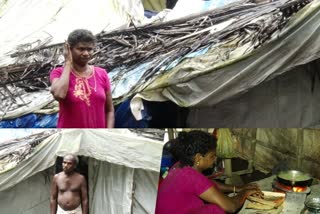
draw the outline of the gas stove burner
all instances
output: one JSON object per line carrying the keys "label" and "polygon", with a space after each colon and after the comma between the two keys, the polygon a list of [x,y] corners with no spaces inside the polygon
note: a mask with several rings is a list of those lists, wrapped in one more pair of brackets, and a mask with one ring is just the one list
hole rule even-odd
{"label": "gas stove burner", "polygon": [[311,189],[307,186],[291,186],[285,185],[281,183],[277,180],[275,179],[272,184],[273,190],[278,192],[291,193],[301,193],[306,194],[310,193]]}
{"label": "gas stove burner", "polygon": [[273,190],[273,191],[285,193],[286,195],[285,200],[285,204],[284,208],[282,212],[284,214],[301,213],[301,212],[304,208],[304,203],[306,199],[307,196],[311,191],[310,187],[306,186],[291,186],[285,185],[282,183],[278,181],[280,180],[275,179],[272,184]]}

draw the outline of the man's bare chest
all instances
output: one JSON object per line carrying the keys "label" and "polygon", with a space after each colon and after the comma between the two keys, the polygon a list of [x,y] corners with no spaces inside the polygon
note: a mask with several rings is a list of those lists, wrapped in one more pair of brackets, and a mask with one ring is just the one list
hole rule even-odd
{"label": "man's bare chest", "polygon": [[81,188],[81,186],[80,182],[75,179],[71,178],[62,178],[58,180],[57,185],[58,183],[58,188],[60,192],[67,192],[65,191],[74,192],[79,192]]}

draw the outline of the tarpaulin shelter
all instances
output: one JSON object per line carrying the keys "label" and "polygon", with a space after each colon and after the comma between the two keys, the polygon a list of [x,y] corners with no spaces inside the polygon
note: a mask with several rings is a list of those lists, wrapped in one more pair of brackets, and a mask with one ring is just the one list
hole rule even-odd
{"label": "tarpaulin shelter", "polygon": [[308,128],[304,129],[290,128],[260,128],[256,129],[230,129],[238,141],[237,150],[238,157],[251,161],[253,167],[265,173],[271,173],[275,174],[275,172],[288,169],[296,169],[310,174],[316,178],[320,179],[320,170],[319,172],[320,162],[319,153],[320,149],[319,140],[320,130]]}
{"label": "tarpaulin shelter", "polygon": [[[9,121],[0,127],[55,127],[57,115],[57,106],[48,90],[48,72],[50,69],[50,63],[46,62],[44,57],[35,56],[27,60],[18,59],[14,57],[14,53],[40,49],[44,47],[50,47],[64,42],[70,32],[78,28],[90,29],[95,35],[103,31],[109,31],[126,28],[132,23],[138,24],[144,21],[144,11],[141,0],[110,0],[106,1],[100,0],[87,1],[79,0],[60,0],[56,1],[42,0],[33,1],[29,0],[7,0],[5,1],[0,1],[0,30],[1,28],[0,44],[1,48],[0,53],[0,121],[3,120]],[[14,120],[22,117],[25,116],[22,120],[23,122]],[[58,51],[55,55],[57,57],[63,52]]]}
{"label": "tarpaulin shelter", "polygon": [[[177,65],[169,69],[146,83],[140,84],[136,97],[139,103],[140,98],[151,101],[160,101],[169,100],[182,107],[187,107],[189,111],[187,122],[187,127],[208,127],[212,126],[233,127],[303,127],[319,125],[319,115],[315,113],[319,105],[319,81],[318,74],[320,50],[319,37],[320,28],[318,22],[320,13],[319,6],[319,1],[313,1],[290,17],[288,21],[281,30],[277,30],[272,33],[270,39],[258,48],[253,48],[255,43],[258,47],[261,43],[254,40],[260,37],[263,41],[264,36],[248,36],[254,31],[260,29],[260,32],[266,32],[269,27],[278,28],[274,18],[279,16],[267,9],[255,9],[262,13],[246,22],[245,19],[253,16],[254,12],[249,10],[244,19],[238,15],[214,26],[211,30],[211,36],[217,39],[199,56],[185,59]],[[282,4],[285,1],[277,1],[269,4]],[[228,30],[239,32],[229,34]],[[241,27],[239,26],[242,21],[246,23]],[[251,23],[256,27],[250,28]],[[220,33],[216,33],[221,26]],[[280,14],[285,15],[284,10]],[[261,24],[261,28],[255,28]]]}
{"label": "tarpaulin shelter", "polygon": [[[233,127],[237,126],[258,127],[299,127],[319,125],[320,115],[314,113],[319,105],[318,74],[317,70],[320,51],[319,45],[319,0],[302,0],[296,1],[286,0],[268,2],[237,1],[209,11],[166,22],[132,27],[127,29],[97,34],[98,42],[98,49],[92,62],[109,70],[112,81],[114,104],[118,105],[129,99],[132,116],[137,120],[143,119],[143,100],[153,102],[170,101],[179,107],[188,109],[188,115],[184,119],[188,127],[205,127],[216,126]],[[31,64],[25,69],[42,71],[47,75],[49,69],[60,63],[55,53],[62,51],[60,45],[23,52],[15,52],[15,58],[31,62],[34,57],[43,59],[41,65]],[[3,107],[2,113],[4,118],[11,119],[12,108],[4,113]],[[15,106],[20,102],[17,96]],[[162,117],[166,117],[164,108]]]}
{"label": "tarpaulin shelter", "polygon": [[75,130],[69,129],[40,133],[20,139],[0,143],[0,199],[1,213],[6,214],[14,213],[25,214],[41,214],[49,212],[50,196],[50,185],[57,156],[62,156],[67,153],[73,153],[79,156],[88,158],[88,177],[89,207],[90,213],[154,213],[163,143],[160,139],[163,135],[160,130],[156,133],[148,137],[140,133],[122,129],[114,130]]}

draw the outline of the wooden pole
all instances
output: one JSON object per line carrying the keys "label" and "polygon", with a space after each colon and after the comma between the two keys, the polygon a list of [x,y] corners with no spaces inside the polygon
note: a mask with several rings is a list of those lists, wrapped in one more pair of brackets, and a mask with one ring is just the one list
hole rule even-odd
{"label": "wooden pole", "polygon": [[299,128],[297,131],[297,145],[298,149],[297,154],[297,163],[296,165],[297,169],[302,170],[302,166],[303,150],[304,144],[303,129]]}
{"label": "wooden pole", "polygon": [[171,128],[168,129],[168,134],[169,140],[175,139],[174,138],[174,130]]}

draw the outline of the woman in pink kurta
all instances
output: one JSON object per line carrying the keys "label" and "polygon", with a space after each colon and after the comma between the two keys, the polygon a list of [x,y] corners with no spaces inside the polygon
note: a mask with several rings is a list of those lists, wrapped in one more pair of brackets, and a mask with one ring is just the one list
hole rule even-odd
{"label": "woman in pink kurta", "polygon": [[59,111],[58,128],[113,128],[114,124],[114,110],[112,100],[110,81],[107,74],[106,70],[95,66],[89,65],[88,63],[92,56],[95,45],[95,38],[89,30],[79,29],[70,33],[64,47],[64,55],[65,61],[64,66],[52,70],[50,74],[51,88],[51,92],[55,99],[59,101]]}
{"label": "woman in pink kurta", "polygon": [[222,214],[226,212],[216,204],[205,204],[203,200],[199,196],[211,187],[218,188],[216,184],[194,169],[191,166],[181,167],[171,169],[168,175],[161,184],[158,194],[157,209],[156,214],[175,213],[207,213],[211,213]]}
{"label": "woman in pink kurta", "polygon": [[[110,92],[111,90],[110,82],[106,71],[99,67],[91,66],[92,72],[90,76],[86,77],[79,77],[72,69],[70,76],[68,91],[66,95],[65,99],[59,101],[59,111],[58,128],[105,128],[106,126],[105,114],[106,92]],[[50,79],[51,83],[55,78],[60,78],[63,71],[63,67],[60,67],[53,70],[50,75]]]}
{"label": "woman in pink kurta", "polygon": [[[254,194],[260,195],[261,192],[256,184],[250,184],[242,186],[232,186],[213,182],[203,175],[201,172],[213,166],[216,158],[216,141],[214,137],[207,133],[202,131],[192,131],[190,132],[181,132],[177,138],[173,140],[173,153],[180,160],[169,172],[167,176],[162,182],[159,188],[158,193],[156,209],[156,214],[208,214],[212,213],[217,214],[222,214],[226,212],[234,212],[242,206],[248,196]],[[222,191],[229,192],[234,190],[239,193],[234,197],[228,197],[222,193]]]}

